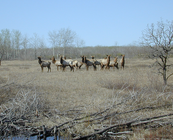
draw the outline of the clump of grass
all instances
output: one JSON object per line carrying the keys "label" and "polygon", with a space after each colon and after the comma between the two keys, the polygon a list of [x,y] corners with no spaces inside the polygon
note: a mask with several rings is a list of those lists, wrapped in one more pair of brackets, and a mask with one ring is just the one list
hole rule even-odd
{"label": "clump of grass", "polygon": [[135,87],[135,89],[140,88],[137,84],[137,82],[135,81],[133,81],[129,78],[131,77],[122,77],[120,78],[115,78],[117,79],[113,78],[99,79],[97,83],[98,83],[99,86],[109,89],[121,90],[122,89],[134,90]]}
{"label": "clump of grass", "polygon": [[0,71],[10,71],[10,69],[6,67],[2,67],[4,68],[0,68]]}
{"label": "clump of grass", "polygon": [[19,69],[29,69],[29,66],[20,66]]}
{"label": "clump of grass", "polygon": [[7,81],[7,79],[0,76],[0,84],[6,83]]}
{"label": "clump of grass", "polygon": [[157,75],[159,74],[149,73],[148,72],[147,81],[147,87],[151,89],[149,90],[151,90],[155,91],[160,92],[164,91],[165,87],[164,83],[163,85],[163,80],[161,79],[162,78]]}
{"label": "clump of grass", "polygon": [[[168,92],[167,89],[168,87],[163,85],[162,80],[159,76],[158,78],[157,75],[153,75],[150,73],[141,73],[141,71],[140,70],[136,70],[136,72],[132,71],[130,74],[119,72],[121,73],[117,76],[107,77],[105,79],[105,77],[98,80],[98,85],[104,88],[108,89],[113,90],[114,94],[117,95],[122,95],[116,98],[128,97],[129,96],[133,99],[129,100],[129,108],[130,106],[133,108],[141,108],[147,106],[168,106],[172,103],[173,99],[172,92]],[[117,94],[120,92],[121,92],[121,94]],[[113,99],[111,96],[110,99]]]}
{"label": "clump of grass", "polygon": [[144,137],[146,139],[173,139],[173,127],[169,125],[167,126],[165,126],[152,130],[151,129],[149,134],[145,134]]}

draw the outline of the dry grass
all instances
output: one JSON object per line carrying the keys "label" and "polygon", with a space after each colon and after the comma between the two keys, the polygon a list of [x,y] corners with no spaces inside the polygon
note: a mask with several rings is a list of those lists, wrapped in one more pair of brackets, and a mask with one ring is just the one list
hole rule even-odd
{"label": "dry grass", "polygon": [[[139,60],[127,59],[126,61],[125,70],[110,69],[109,71],[103,70],[104,71],[99,70],[95,71],[91,67],[88,72],[83,65],[82,69],[71,73],[68,67],[65,72],[57,71],[55,65],[51,63],[51,72],[47,74],[47,68],[44,68],[43,74],[37,61],[2,61],[2,65],[0,67],[0,97],[1,113],[4,113],[5,108],[9,108],[15,113],[10,116],[18,114],[18,116],[30,113],[30,114],[34,114],[36,109],[38,109],[40,118],[35,120],[34,123],[28,125],[40,126],[44,124],[45,125],[51,127],[73,119],[77,116],[84,116],[110,108],[110,114],[112,112],[123,113],[116,117],[115,116],[102,122],[103,124],[98,125],[90,123],[91,117],[85,118],[88,122],[76,125],[68,131],[72,133],[84,134],[93,133],[94,129],[103,128],[103,125],[109,125],[119,123],[125,121],[155,116],[168,113],[172,111],[172,108],[168,107],[157,108],[153,110],[142,110],[126,114],[121,112],[124,112],[148,106],[156,107],[172,104],[173,98],[173,90],[172,86],[173,78],[169,78],[168,85],[170,86],[164,87],[162,84],[162,78],[155,74],[149,65],[154,62],[150,60]],[[145,134],[142,130],[140,137],[147,138],[152,136],[150,135],[143,135]],[[51,113],[48,118],[43,115],[45,113]],[[25,101],[25,109],[23,107],[24,102],[19,102],[21,101]],[[16,103],[19,107],[13,107]],[[26,102],[23,98],[28,99]],[[30,102],[34,101],[34,103]],[[135,134],[134,138],[136,138]]]}

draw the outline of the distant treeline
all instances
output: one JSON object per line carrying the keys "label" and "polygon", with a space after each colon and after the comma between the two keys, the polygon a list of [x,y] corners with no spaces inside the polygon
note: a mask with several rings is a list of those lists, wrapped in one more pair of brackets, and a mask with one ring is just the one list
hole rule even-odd
{"label": "distant treeline", "polygon": [[89,59],[92,55],[96,58],[103,58],[107,55],[111,55],[112,58],[116,56],[120,56],[121,54],[125,54],[126,58],[141,57],[145,57],[145,56],[149,50],[145,47],[135,46],[86,46],[84,45],[84,41],[77,38],[75,33],[72,31],[68,29],[62,29],[58,32],[55,31],[49,32],[49,40],[51,47],[46,44],[44,39],[37,36],[39,35],[35,34],[34,34],[32,38],[30,38],[26,35],[22,35],[20,31],[16,30],[11,31],[7,29],[5,29],[0,31],[0,60],[16,60],[14,59],[23,60],[36,60],[38,56],[40,56],[44,59],[50,59],[54,55],[56,59],[57,58],[61,55],[65,56],[68,58],[80,58],[80,56],[85,55]]}
{"label": "distant treeline", "polygon": [[[139,58],[143,57],[143,58],[147,57],[147,49],[143,47],[124,47],[110,46],[112,47],[106,46],[108,47],[84,47],[80,48],[72,47],[64,47],[66,48],[58,47],[54,48],[54,54],[55,58],[59,58],[60,55],[64,55],[63,54],[65,48],[65,52],[64,56],[65,56],[68,58],[74,58],[72,59],[80,58],[80,56],[84,55],[88,58],[92,58],[90,57],[93,56],[96,58],[104,58],[107,54],[111,55],[112,58],[116,56],[120,56],[121,54],[125,54],[126,56],[126,58]],[[16,60],[14,59],[23,60],[33,60],[37,59],[37,56],[41,56],[44,59],[50,59],[53,55],[53,48],[29,48],[25,49],[18,49],[20,50],[10,49],[8,52],[8,54],[5,54],[2,59],[3,60]],[[17,50],[17,54],[16,56],[16,52]]]}

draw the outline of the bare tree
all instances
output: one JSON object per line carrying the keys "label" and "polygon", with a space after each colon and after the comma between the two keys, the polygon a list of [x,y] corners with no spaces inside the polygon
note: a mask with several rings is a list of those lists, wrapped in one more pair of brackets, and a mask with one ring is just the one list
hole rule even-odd
{"label": "bare tree", "polygon": [[30,40],[27,36],[26,34],[23,38],[22,44],[24,49],[25,53],[24,52],[25,59],[26,61],[27,54],[27,50],[29,43]]}
{"label": "bare tree", "polygon": [[173,21],[171,22],[167,21],[165,24],[163,21],[159,21],[161,22],[158,22],[156,27],[156,29],[154,24],[151,24],[151,26],[147,26],[147,29],[144,31],[142,39],[143,39],[143,45],[149,47],[151,51],[150,52],[149,57],[156,60],[155,64],[157,64],[159,73],[162,75],[164,83],[166,86],[168,78],[172,75],[173,75],[173,73],[168,74],[168,70],[171,65],[172,64],[168,64],[168,60],[171,53],[172,53],[173,47],[172,40],[173,42]]}
{"label": "bare tree", "polygon": [[81,47],[84,47],[85,43],[85,41],[77,37],[75,41],[75,43],[76,49],[74,53],[77,59],[77,56],[82,55],[82,50],[78,49]]}
{"label": "bare tree", "polygon": [[44,38],[40,38],[39,41],[39,48],[38,46],[39,50],[38,49],[39,56],[41,56],[45,58],[47,54],[48,57],[48,52],[46,50],[47,46],[46,45],[46,41],[45,43]]}
{"label": "bare tree", "polygon": [[20,55],[20,47],[22,43],[21,40],[22,42],[22,35],[20,31],[18,30],[14,30],[13,31],[12,30],[14,39],[15,53],[15,57],[18,57],[19,59]]}
{"label": "bare tree", "polygon": [[35,59],[37,59],[37,49],[39,45],[39,38],[37,34],[35,32],[34,35],[31,40],[31,45],[33,46],[35,53],[34,51]]}
{"label": "bare tree", "polygon": [[6,53],[6,49],[4,44],[3,43],[2,37],[0,35],[0,64],[1,66],[1,61],[3,57]]}
{"label": "bare tree", "polygon": [[55,47],[59,46],[58,45],[58,37],[59,39],[57,31],[54,30],[54,31],[51,32],[51,30],[48,34],[49,36],[49,40],[52,45],[53,51],[53,57],[55,54],[55,49],[54,51]]}
{"label": "bare tree", "polygon": [[67,28],[68,29],[63,28],[61,29],[60,29],[58,34],[59,38],[59,43],[60,41],[62,48],[63,46],[63,54],[65,57],[66,53],[66,47],[70,47],[73,46],[74,41],[76,37],[76,33],[73,31]]}
{"label": "bare tree", "polygon": [[10,30],[6,29],[2,29],[4,30],[1,30],[0,37],[1,35],[0,39],[1,37],[1,57],[6,56],[6,59],[9,59],[10,51],[11,47],[10,49],[11,43],[11,39],[10,41],[11,37],[11,33]]}

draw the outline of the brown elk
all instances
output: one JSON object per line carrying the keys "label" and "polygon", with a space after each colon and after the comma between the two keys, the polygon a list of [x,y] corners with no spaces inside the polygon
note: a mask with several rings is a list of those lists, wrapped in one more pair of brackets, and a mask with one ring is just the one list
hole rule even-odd
{"label": "brown elk", "polygon": [[122,57],[120,61],[121,66],[121,70],[123,68],[124,71],[125,59],[125,55],[121,55]]}
{"label": "brown elk", "polygon": [[71,59],[69,60],[68,61],[63,59],[61,55],[60,57],[60,63],[62,64],[63,70],[64,72],[67,65],[68,66],[69,66],[72,72],[72,69],[74,73],[73,59],[72,61]]}
{"label": "brown elk", "polygon": [[101,68],[102,70],[105,66],[105,69],[109,69],[110,67],[109,68],[110,62],[110,56],[112,55],[107,55],[107,57],[101,60]]}
{"label": "brown elk", "polygon": [[70,63],[70,65],[76,68],[76,69],[79,68],[79,65],[81,68],[80,64],[81,63],[76,60],[71,59],[67,59],[66,56],[64,56],[64,60]]}
{"label": "brown elk", "polygon": [[42,62],[41,57],[38,57],[38,62],[40,65],[43,73],[43,68],[46,67],[48,68],[48,73],[50,69],[50,73],[51,72],[51,68],[50,65],[51,67],[51,62],[47,61],[49,62],[43,61]]}
{"label": "brown elk", "polygon": [[90,60],[88,59],[84,56],[82,56],[82,64],[83,62],[86,66],[86,70],[88,71],[89,66],[93,66],[94,70],[98,69],[97,68],[95,64],[95,61],[94,60]]}
{"label": "brown elk", "polygon": [[100,60],[102,59],[95,59],[94,55],[93,57],[92,55],[91,57],[97,67],[98,64],[98,66],[102,64],[101,63]]}
{"label": "brown elk", "polygon": [[58,67],[60,67],[61,69],[62,65],[60,62],[61,61],[55,60],[55,59],[54,55],[51,59],[53,64],[55,64],[57,67],[57,72],[59,70]]}
{"label": "brown elk", "polygon": [[78,67],[80,70],[83,64],[83,62],[78,62]]}
{"label": "brown elk", "polygon": [[115,68],[119,69],[118,64],[118,60],[117,62],[118,58],[119,57],[114,57],[116,58],[112,61],[110,61],[109,67],[114,67],[112,68],[117,67]]}

